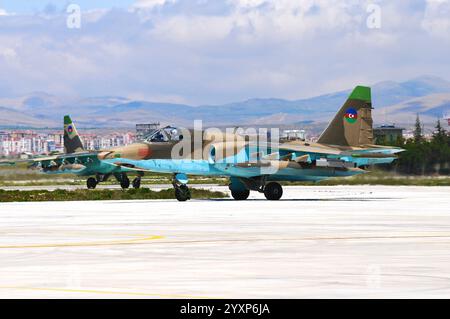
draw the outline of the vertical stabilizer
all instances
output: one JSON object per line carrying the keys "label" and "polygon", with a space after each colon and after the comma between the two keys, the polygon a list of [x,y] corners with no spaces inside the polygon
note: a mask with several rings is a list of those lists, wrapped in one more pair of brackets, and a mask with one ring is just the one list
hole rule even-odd
{"label": "vertical stabilizer", "polygon": [[345,103],[341,108],[320,137],[318,143],[331,145],[344,146],[359,146],[373,144],[373,123],[371,111],[372,111],[371,90],[369,87],[357,86],[353,91]]}
{"label": "vertical stabilizer", "polygon": [[77,152],[80,152],[84,150],[83,144],[80,137],[79,136],[75,126],[70,117],[70,116],[66,115],[65,117],[64,115],[64,149],[65,153],[69,154]]}

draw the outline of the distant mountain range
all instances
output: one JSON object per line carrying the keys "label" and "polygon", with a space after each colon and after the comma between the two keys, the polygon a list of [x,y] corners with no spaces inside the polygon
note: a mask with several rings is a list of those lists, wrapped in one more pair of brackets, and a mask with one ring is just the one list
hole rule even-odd
{"label": "distant mountain range", "polygon": [[[294,100],[276,99],[252,99],[245,101],[221,105],[192,106],[188,105],[131,100],[123,97],[97,97],[81,99],[65,99],[42,92],[32,93],[22,97],[0,99],[0,127],[62,127],[62,116],[70,113],[79,127],[89,127],[116,128],[133,127],[137,123],[160,122],[164,124],[181,125],[191,127],[194,119],[202,119],[205,126],[264,125],[287,126],[300,125],[313,125],[324,126],[331,118],[344,102],[352,89],[305,99]],[[393,123],[412,126],[418,113],[424,123],[435,123],[436,119],[450,112],[450,82],[437,77],[423,76],[404,82],[383,82],[372,85],[372,91],[375,123]]]}

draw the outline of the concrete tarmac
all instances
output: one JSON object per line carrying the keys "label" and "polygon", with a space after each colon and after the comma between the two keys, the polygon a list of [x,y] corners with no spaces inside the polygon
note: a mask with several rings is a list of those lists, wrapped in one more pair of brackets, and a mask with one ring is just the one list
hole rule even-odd
{"label": "concrete tarmac", "polygon": [[[286,187],[283,199],[276,202],[266,201],[261,194],[253,193],[248,201],[220,200],[197,200],[181,203],[174,200],[135,201],[15,203],[0,203],[0,298],[284,298],[450,298],[450,187],[315,186],[310,187]],[[212,189],[227,190],[223,186]]]}

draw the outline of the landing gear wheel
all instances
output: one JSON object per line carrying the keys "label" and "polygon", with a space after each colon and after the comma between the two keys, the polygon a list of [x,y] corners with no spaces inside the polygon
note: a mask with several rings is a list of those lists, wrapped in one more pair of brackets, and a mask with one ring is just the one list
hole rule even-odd
{"label": "landing gear wheel", "polygon": [[96,179],[93,177],[91,177],[87,179],[87,188],[90,189],[95,189],[98,183]]}
{"label": "landing gear wheel", "polygon": [[120,182],[120,185],[122,189],[128,189],[130,185],[130,181],[128,177],[127,176],[123,176]]}
{"label": "landing gear wheel", "polygon": [[282,197],[283,191],[282,187],[279,183],[273,182],[271,182],[266,185],[264,189],[264,194],[267,200],[278,200]]}
{"label": "landing gear wheel", "polygon": [[181,185],[175,188],[175,196],[178,201],[186,201],[192,198],[191,197],[191,196],[189,188],[185,185]]}
{"label": "landing gear wheel", "polygon": [[236,200],[246,200],[249,196],[250,192],[249,190],[245,190],[243,191],[231,191],[231,193],[232,197]]}
{"label": "landing gear wheel", "polygon": [[137,177],[132,181],[132,185],[134,189],[139,189],[141,185],[141,177]]}

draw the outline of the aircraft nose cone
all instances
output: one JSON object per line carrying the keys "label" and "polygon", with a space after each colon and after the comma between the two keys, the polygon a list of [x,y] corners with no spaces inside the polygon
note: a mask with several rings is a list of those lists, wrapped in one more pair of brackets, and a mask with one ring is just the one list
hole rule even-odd
{"label": "aircraft nose cone", "polygon": [[109,153],[110,152],[100,152],[97,156],[99,160],[104,160]]}
{"label": "aircraft nose cone", "polygon": [[121,157],[121,153],[116,151],[117,150],[112,150],[108,151],[104,151],[100,152],[97,156],[99,160],[103,160],[116,158],[117,157]]}

